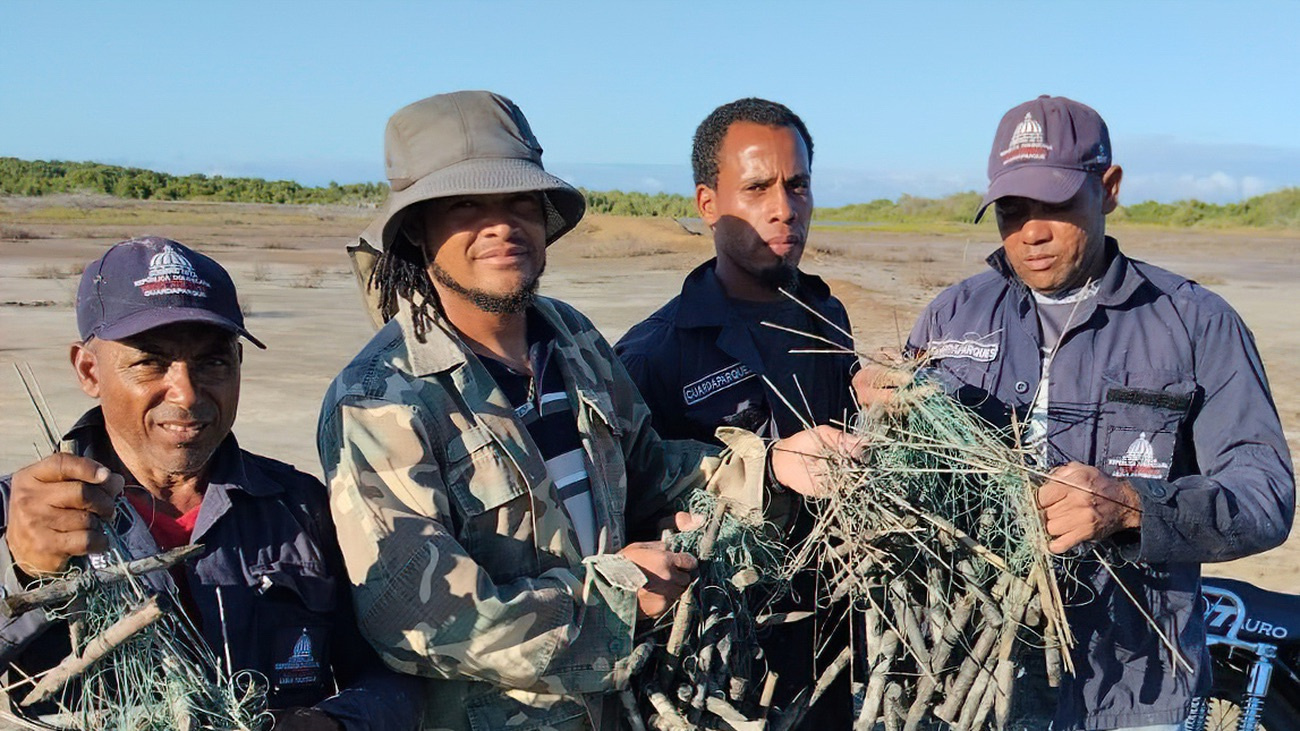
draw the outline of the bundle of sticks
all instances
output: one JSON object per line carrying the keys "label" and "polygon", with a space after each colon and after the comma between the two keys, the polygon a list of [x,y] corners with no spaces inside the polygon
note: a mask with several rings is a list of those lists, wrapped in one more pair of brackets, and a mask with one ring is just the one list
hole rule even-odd
{"label": "bundle of sticks", "polygon": [[[16,679],[2,690],[21,698],[22,716],[0,709],[0,719],[6,728],[57,729],[129,729],[133,731],[206,729],[254,731],[270,726],[271,716],[266,711],[266,680],[252,671],[234,671],[227,656],[223,665],[182,610],[174,587],[162,591],[145,579],[150,574],[168,570],[200,555],[203,546],[191,545],[145,557],[130,556],[111,523],[104,524],[111,550],[78,560],[63,574],[42,578],[24,591],[10,594],[0,599],[0,612],[9,618],[36,612],[66,622],[71,652],[54,667]],[[56,425],[32,372],[15,366],[33,405],[46,449],[37,448],[38,456],[62,450]],[[57,711],[36,718],[31,711],[51,702]],[[118,513],[132,509],[123,501],[118,502]],[[21,669],[13,665],[10,670],[21,675]]]}
{"label": "bundle of sticks", "polygon": [[771,582],[778,579],[784,559],[783,548],[760,517],[707,493],[697,493],[684,508],[705,518],[703,525],[694,530],[664,536],[672,550],[687,551],[699,559],[699,575],[661,623],[647,631],[633,655],[639,663],[631,688],[621,696],[632,731],[650,728],[667,731],[709,728],[751,731],[789,726],[778,719],[768,722],[778,668],[769,667],[755,639],[761,627],[800,618],[761,612],[773,593],[781,590]]}
{"label": "bundle of sticks", "polygon": [[853,456],[830,454],[832,494],[811,506],[817,515],[812,533],[791,555],[787,572],[816,568],[824,578],[826,604],[847,599],[863,636],[856,659],[861,662],[862,702],[855,729],[919,729],[940,721],[960,731],[1004,726],[1009,718],[1012,688],[1021,652],[1042,651],[1053,685],[1069,661],[1070,635],[1034,494],[1037,479],[1007,435],[987,424],[934,386],[915,381],[887,405],[876,405],[851,419],[850,431],[862,439],[862,452]]}

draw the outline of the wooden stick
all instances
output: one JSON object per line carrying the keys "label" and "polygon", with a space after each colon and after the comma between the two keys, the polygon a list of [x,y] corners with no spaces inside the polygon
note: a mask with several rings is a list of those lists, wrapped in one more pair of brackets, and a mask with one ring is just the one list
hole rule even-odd
{"label": "wooden stick", "polygon": [[892,629],[886,629],[881,633],[877,658],[873,663],[864,694],[864,702],[854,726],[855,731],[871,731],[875,726],[883,704],[887,675],[897,655],[899,648],[898,634]]}
{"label": "wooden stick", "polygon": [[89,571],[85,574],[59,579],[24,592],[9,596],[0,601],[0,613],[11,618],[37,607],[44,607],[64,602],[76,596],[79,589],[89,581],[97,581],[104,584],[113,584],[123,581],[129,576],[138,576],[170,568],[199,554],[203,549],[202,544],[191,544],[148,557]]}
{"label": "wooden stick", "polygon": [[619,697],[625,712],[629,725],[633,731],[647,731],[639,710],[634,694],[630,689],[624,689],[619,693]]}
{"label": "wooden stick", "polygon": [[946,626],[931,658],[931,668],[933,675],[928,675],[920,678],[915,698],[908,712],[904,727],[905,731],[914,731],[919,728],[921,722],[930,708],[930,701],[940,685],[934,678],[943,676],[949,655],[964,632],[976,602],[974,594],[968,592],[958,602],[954,609],[950,623]]}
{"label": "wooden stick", "polygon": [[753,723],[730,703],[722,697],[710,696],[706,702],[706,711],[721,720],[727,725],[723,727],[735,728],[739,725]]}
{"label": "wooden stick", "polygon": [[[996,689],[994,704],[995,715],[999,729],[1005,727],[1010,711],[1010,704],[1015,678],[1015,663],[1013,659],[1018,638],[1031,602],[1032,587],[1025,585],[1015,593],[1010,620],[1003,627],[1003,635],[998,654],[998,659],[994,673],[993,685]],[[976,725],[982,722],[983,716],[976,719]]]}
{"label": "wooden stick", "polygon": [[980,727],[995,704],[999,689],[996,680],[996,666],[1005,659],[1010,657],[1028,599],[1028,589],[1016,584],[1009,592],[1007,598],[1006,621],[1001,626],[1001,633],[998,654],[985,660],[965,700],[955,730],[960,731],[971,731]]}
{"label": "wooden stick", "polygon": [[933,682],[937,682],[933,675],[930,653],[927,648],[912,605],[908,600],[904,581],[899,577],[890,583],[891,603],[895,616],[895,620],[905,645],[916,661],[919,670]]}
{"label": "wooden stick", "polygon": [[825,693],[842,672],[848,667],[852,654],[852,647],[845,646],[828,667],[820,675],[806,704],[801,704],[801,712],[796,715],[791,726],[797,726],[805,714]]}
{"label": "wooden stick", "polygon": [[773,700],[774,693],[779,674],[774,671],[769,671],[765,677],[759,700],[760,718],[766,718],[770,710]]}
{"label": "wooden stick", "polygon": [[884,696],[884,723],[887,731],[899,731],[905,718],[905,709],[903,703],[904,692],[901,683],[894,682],[887,685]]}
{"label": "wooden stick", "polygon": [[961,731],[974,731],[980,728],[984,720],[993,708],[998,691],[996,682],[992,682],[989,674],[985,673],[982,678],[983,684],[981,688],[980,699],[978,703],[968,703],[967,708],[971,709],[970,717],[956,727]]}
{"label": "wooden stick", "polygon": [[57,666],[46,674],[20,704],[25,708],[47,699],[110,652],[127,641],[137,633],[153,624],[163,615],[164,611],[157,596],[152,596],[143,604],[122,617],[107,628],[99,635],[89,641],[83,653],[79,656],[74,652],[68,656]]}
{"label": "wooden stick", "polygon": [[[680,659],[681,651],[693,622],[695,605],[695,590],[698,579],[681,597],[675,611],[673,623],[665,650],[667,660],[664,665],[666,676],[665,682],[671,683],[680,668]],[[698,559],[701,563],[711,559],[715,542],[725,514],[728,509],[728,502],[719,498],[710,516],[699,544]]]}
{"label": "wooden stick", "polygon": [[655,685],[651,684],[646,687],[647,697],[657,714],[651,717],[650,722],[658,731],[694,731],[695,727],[684,719],[664,693]]}
{"label": "wooden stick", "polygon": [[998,625],[988,624],[983,628],[971,653],[964,661],[943,703],[934,709],[934,716],[953,724],[957,721],[959,712],[976,680],[977,675],[983,666],[1000,634],[1001,629]]}

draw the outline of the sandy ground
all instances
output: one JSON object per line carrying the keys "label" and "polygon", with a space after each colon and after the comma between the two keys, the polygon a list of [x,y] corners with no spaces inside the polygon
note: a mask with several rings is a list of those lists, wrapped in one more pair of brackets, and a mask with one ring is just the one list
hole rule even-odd
{"label": "sandy ground", "polygon": [[[246,348],[243,391],[236,433],[245,447],[292,463],[319,475],[313,437],[320,398],[329,381],[371,335],[371,326],[362,311],[344,248],[375,212],[344,207],[299,207],[234,204],[130,202],[66,195],[47,199],[0,199],[0,471],[8,472],[32,461],[38,436],[35,419],[11,363],[30,364],[61,427],[68,428],[91,402],[76,385],[67,362],[68,346],[77,334],[72,306],[79,269],[114,241],[154,233],[177,239],[220,260],[231,272],[240,290],[249,329],[270,346],[268,351]],[[1230,233],[1121,228],[1114,231],[1128,254],[1195,278],[1232,302],[1256,334],[1293,454],[1300,453],[1300,329],[1294,325],[1300,304],[1300,236],[1257,232]],[[997,246],[990,226],[937,233],[896,233],[865,227],[829,226],[814,229],[803,268],[826,278],[847,306],[861,351],[899,346],[923,305],[944,287],[982,269],[984,257]],[[590,316],[611,342],[679,291],[682,277],[712,253],[711,242],[665,220],[592,217],[552,248],[543,292],[569,301]],[[1300,537],[1262,556],[1206,568],[1208,572],[1250,579],[1275,590],[1300,593]]]}

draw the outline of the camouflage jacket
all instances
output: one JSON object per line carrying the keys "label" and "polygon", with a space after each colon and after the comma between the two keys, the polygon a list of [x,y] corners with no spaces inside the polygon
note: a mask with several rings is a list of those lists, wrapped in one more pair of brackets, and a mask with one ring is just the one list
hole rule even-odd
{"label": "camouflage jacket", "polygon": [[534,443],[490,375],[443,320],[418,343],[405,309],[384,326],[333,382],[324,400],[318,428],[318,445],[362,631],[392,668],[432,678],[425,728],[468,729],[613,728],[617,720],[606,694],[626,686],[642,572],[616,552],[627,543],[627,526],[648,525],[692,489],[709,488],[756,509],[761,503],[766,450],[758,436],[736,430],[722,437],[730,446],[724,451],[696,442],[660,440],[650,425],[650,413],[611,348],[587,318],[562,302],[540,297],[535,307],[556,331],[556,351],[586,456],[601,547],[596,556],[581,557],[577,537]]}

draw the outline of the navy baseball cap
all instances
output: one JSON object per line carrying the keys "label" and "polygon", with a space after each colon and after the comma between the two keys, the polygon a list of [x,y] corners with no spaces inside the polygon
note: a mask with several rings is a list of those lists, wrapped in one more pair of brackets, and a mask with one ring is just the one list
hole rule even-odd
{"label": "navy baseball cap", "polygon": [[150,236],[117,243],[85,268],[78,287],[76,308],[79,331],[83,342],[93,337],[105,340],[120,340],[163,325],[186,322],[210,324],[242,336],[260,348],[267,347],[246,330],[235,287],[228,273],[216,261],[173,240]]}
{"label": "navy baseball cap", "polygon": [[1086,105],[1067,98],[1043,95],[1031,101],[1018,105],[1005,114],[998,126],[988,164],[989,188],[975,217],[977,223],[989,205],[1001,197],[1018,196],[1053,204],[1067,201],[1077,193],[1089,174],[1103,172],[1110,166],[1112,157],[1108,128],[1098,113]]}

